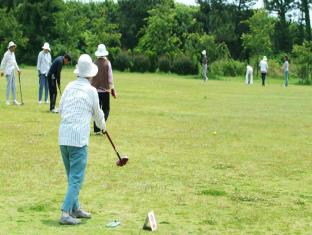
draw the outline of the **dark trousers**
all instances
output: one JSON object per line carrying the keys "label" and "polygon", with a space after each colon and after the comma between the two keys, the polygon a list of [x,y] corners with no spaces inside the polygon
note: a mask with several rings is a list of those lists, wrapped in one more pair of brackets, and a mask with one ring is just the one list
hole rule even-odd
{"label": "dark trousers", "polygon": [[[100,107],[103,111],[104,112],[105,122],[108,118],[110,109],[110,93],[108,92],[100,92],[98,93],[99,99],[99,103]],[[100,130],[96,125],[94,121],[94,123],[94,132],[100,132]]]}
{"label": "dark trousers", "polygon": [[265,86],[266,73],[261,73],[262,82],[262,86]]}
{"label": "dark trousers", "polygon": [[56,100],[57,94],[57,88],[56,79],[52,79],[52,77],[50,76],[48,76],[49,91],[50,99],[50,111],[54,109],[55,107]]}

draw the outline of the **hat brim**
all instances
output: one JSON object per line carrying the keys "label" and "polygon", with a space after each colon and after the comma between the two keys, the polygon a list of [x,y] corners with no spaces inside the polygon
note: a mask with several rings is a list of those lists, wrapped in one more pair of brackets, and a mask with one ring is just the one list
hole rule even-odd
{"label": "hat brim", "polygon": [[91,68],[88,72],[87,72],[83,74],[79,72],[79,68],[77,66],[76,69],[75,68],[74,72],[77,76],[86,78],[93,77],[98,73],[98,68],[93,62]]}
{"label": "hat brim", "polygon": [[15,44],[11,44],[13,45],[10,45],[9,44],[8,49],[12,47],[17,47],[17,45]]}
{"label": "hat brim", "polygon": [[42,47],[42,49],[47,49],[45,50],[51,51],[51,49],[50,48]]}
{"label": "hat brim", "polygon": [[108,51],[101,52],[97,51],[96,50],[95,54],[97,57],[101,57],[106,56],[109,54]]}

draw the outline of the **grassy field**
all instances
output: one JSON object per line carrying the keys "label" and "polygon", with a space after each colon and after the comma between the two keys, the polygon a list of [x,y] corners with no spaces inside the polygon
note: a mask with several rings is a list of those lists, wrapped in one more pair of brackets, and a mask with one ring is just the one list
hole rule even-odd
{"label": "grassy field", "polygon": [[[82,207],[93,212],[93,218],[76,227],[58,225],[60,209],[66,189],[66,178],[57,142],[59,115],[48,113],[48,105],[37,103],[38,79],[34,68],[23,68],[22,80],[24,106],[5,106],[5,78],[0,81],[0,234],[141,234],[151,233],[141,229],[148,211],[154,210],[159,228],[156,234],[312,234],[312,228],[312,118],[312,87],[292,85],[283,89],[281,80],[271,80],[269,86],[262,88],[258,79],[253,86],[243,85],[243,78],[223,81],[210,81],[205,84],[200,80],[182,78],[175,75],[114,73],[118,98],[111,101],[111,114],[106,125],[119,151],[131,158],[127,167],[119,168],[115,166],[116,156],[106,137],[91,134],[86,178],[80,196]],[[70,69],[63,69],[62,87],[75,77]],[[121,226],[111,229],[104,226],[112,220],[121,220]]]}

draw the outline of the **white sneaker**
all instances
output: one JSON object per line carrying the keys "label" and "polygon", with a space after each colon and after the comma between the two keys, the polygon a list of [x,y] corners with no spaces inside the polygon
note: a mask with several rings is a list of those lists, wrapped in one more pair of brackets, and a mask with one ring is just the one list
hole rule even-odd
{"label": "white sneaker", "polygon": [[58,113],[59,112],[57,108],[53,108],[55,109],[51,110],[52,113]]}
{"label": "white sneaker", "polygon": [[47,99],[45,102],[45,104],[49,104],[50,103]]}
{"label": "white sneaker", "polygon": [[42,104],[42,103],[41,99],[39,102],[38,100],[38,104]]}
{"label": "white sneaker", "polygon": [[6,104],[6,105],[10,105],[10,103],[7,99]]}
{"label": "white sneaker", "polygon": [[16,105],[20,105],[20,103],[16,100],[15,100],[12,102]]}

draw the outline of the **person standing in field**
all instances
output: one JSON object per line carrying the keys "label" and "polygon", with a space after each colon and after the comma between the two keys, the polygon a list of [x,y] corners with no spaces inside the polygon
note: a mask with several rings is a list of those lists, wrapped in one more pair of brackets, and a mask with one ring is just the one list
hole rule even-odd
{"label": "person standing in field", "polygon": [[49,91],[50,97],[50,112],[54,113],[58,113],[58,111],[56,107],[55,106],[57,94],[57,84],[60,90],[60,83],[62,66],[67,64],[70,63],[71,59],[71,57],[67,54],[63,55],[65,56],[60,56],[55,59],[52,64],[50,68],[47,76],[48,80]]}
{"label": "person standing in field", "polygon": [[15,70],[17,70],[19,77],[21,73],[21,71],[17,64],[15,56],[16,44],[12,41],[10,41],[8,45],[8,49],[5,53],[1,62],[1,67],[0,65],[1,73],[1,77],[5,74],[7,82],[6,91],[6,105],[10,105],[10,94],[12,91],[13,99],[13,104],[17,105],[21,105],[20,104],[16,99],[16,91],[15,74]]}
{"label": "person standing in field", "polygon": [[265,56],[263,56],[263,58],[260,62],[259,64],[261,75],[262,82],[262,86],[265,86],[266,76],[267,76],[268,68],[267,57]]}
{"label": "person standing in field", "polygon": [[246,72],[245,83],[246,84],[248,85],[253,84],[253,70],[252,66],[248,64],[246,68]]}
{"label": "person standing in field", "polygon": [[284,86],[287,87],[288,87],[289,71],[289,67],[288,56],[285,56],[284,61],[283,67],[284,77]]}
{"label": "person standing in field", "polygon": [[105,131],[106,127],[105,123],[104,114],[99,105],[97,90],[90,84],[93,77],[97,74],[98,70],[97,66],[93,64],[90,55],[84,54],[79,57],[78,63],[74,72],[77,76],[77,79],[69,83],[66,87],[60,101],[60,109],[59,109],[61,118],[59,130],[59,141],[60,149],[67,176],[68,182],[67,192],[61,209],[62,211],[60,221],[61,224],[68,225],[75,225],[81,222],[79,218],[91,219],[91,213],[82,210],[78,199],[80,190],[84,179],[88,155],[88,149],[90,126],[90,121],[92,117],[98,128]]}
{"label": "person standing in field", "polygon": [[200,53],[202,53],[202,61],[201,59],[202,67],[202,75],[204,82],[207,82],[208,79],[207,74],[207,61],[206,50],[204,50]]}
{"label": "person standing in field", "polygon": [[49,103],[48,98],[48,92],[49,94],[48,88],[49,90],[47,75],[49,71],[51,65],[51,61],[52,61],[50,52],[51,50],[49,46],[49,43],[45,42],[42,48],[43,50],[39,52],[37,60],[37,67],[39,78],[39,94],[38,103],[41,104],[42,102],[43,88],[45,92],[45,97],[44,99],[45,103]]}
{"label": "person standing in field", "polygon": [[[110,61],[107,59],[107,55],[109,54],[104,44],[99,44],[95,53],[97,59],[95,62],[98,68],[98,72],[96,76],[92,79],[91,85],[95,87],[97,89],[99,100],[99,104],[104,113],[105,117],[105,121],[107,121],[109,115],[110,109],[110,93],[115,99],[117,96],[114,87],[112,68]],[[100,130],[97,126],[95,122],[94,123],[94,130],[95,134],[101,134]]]}

